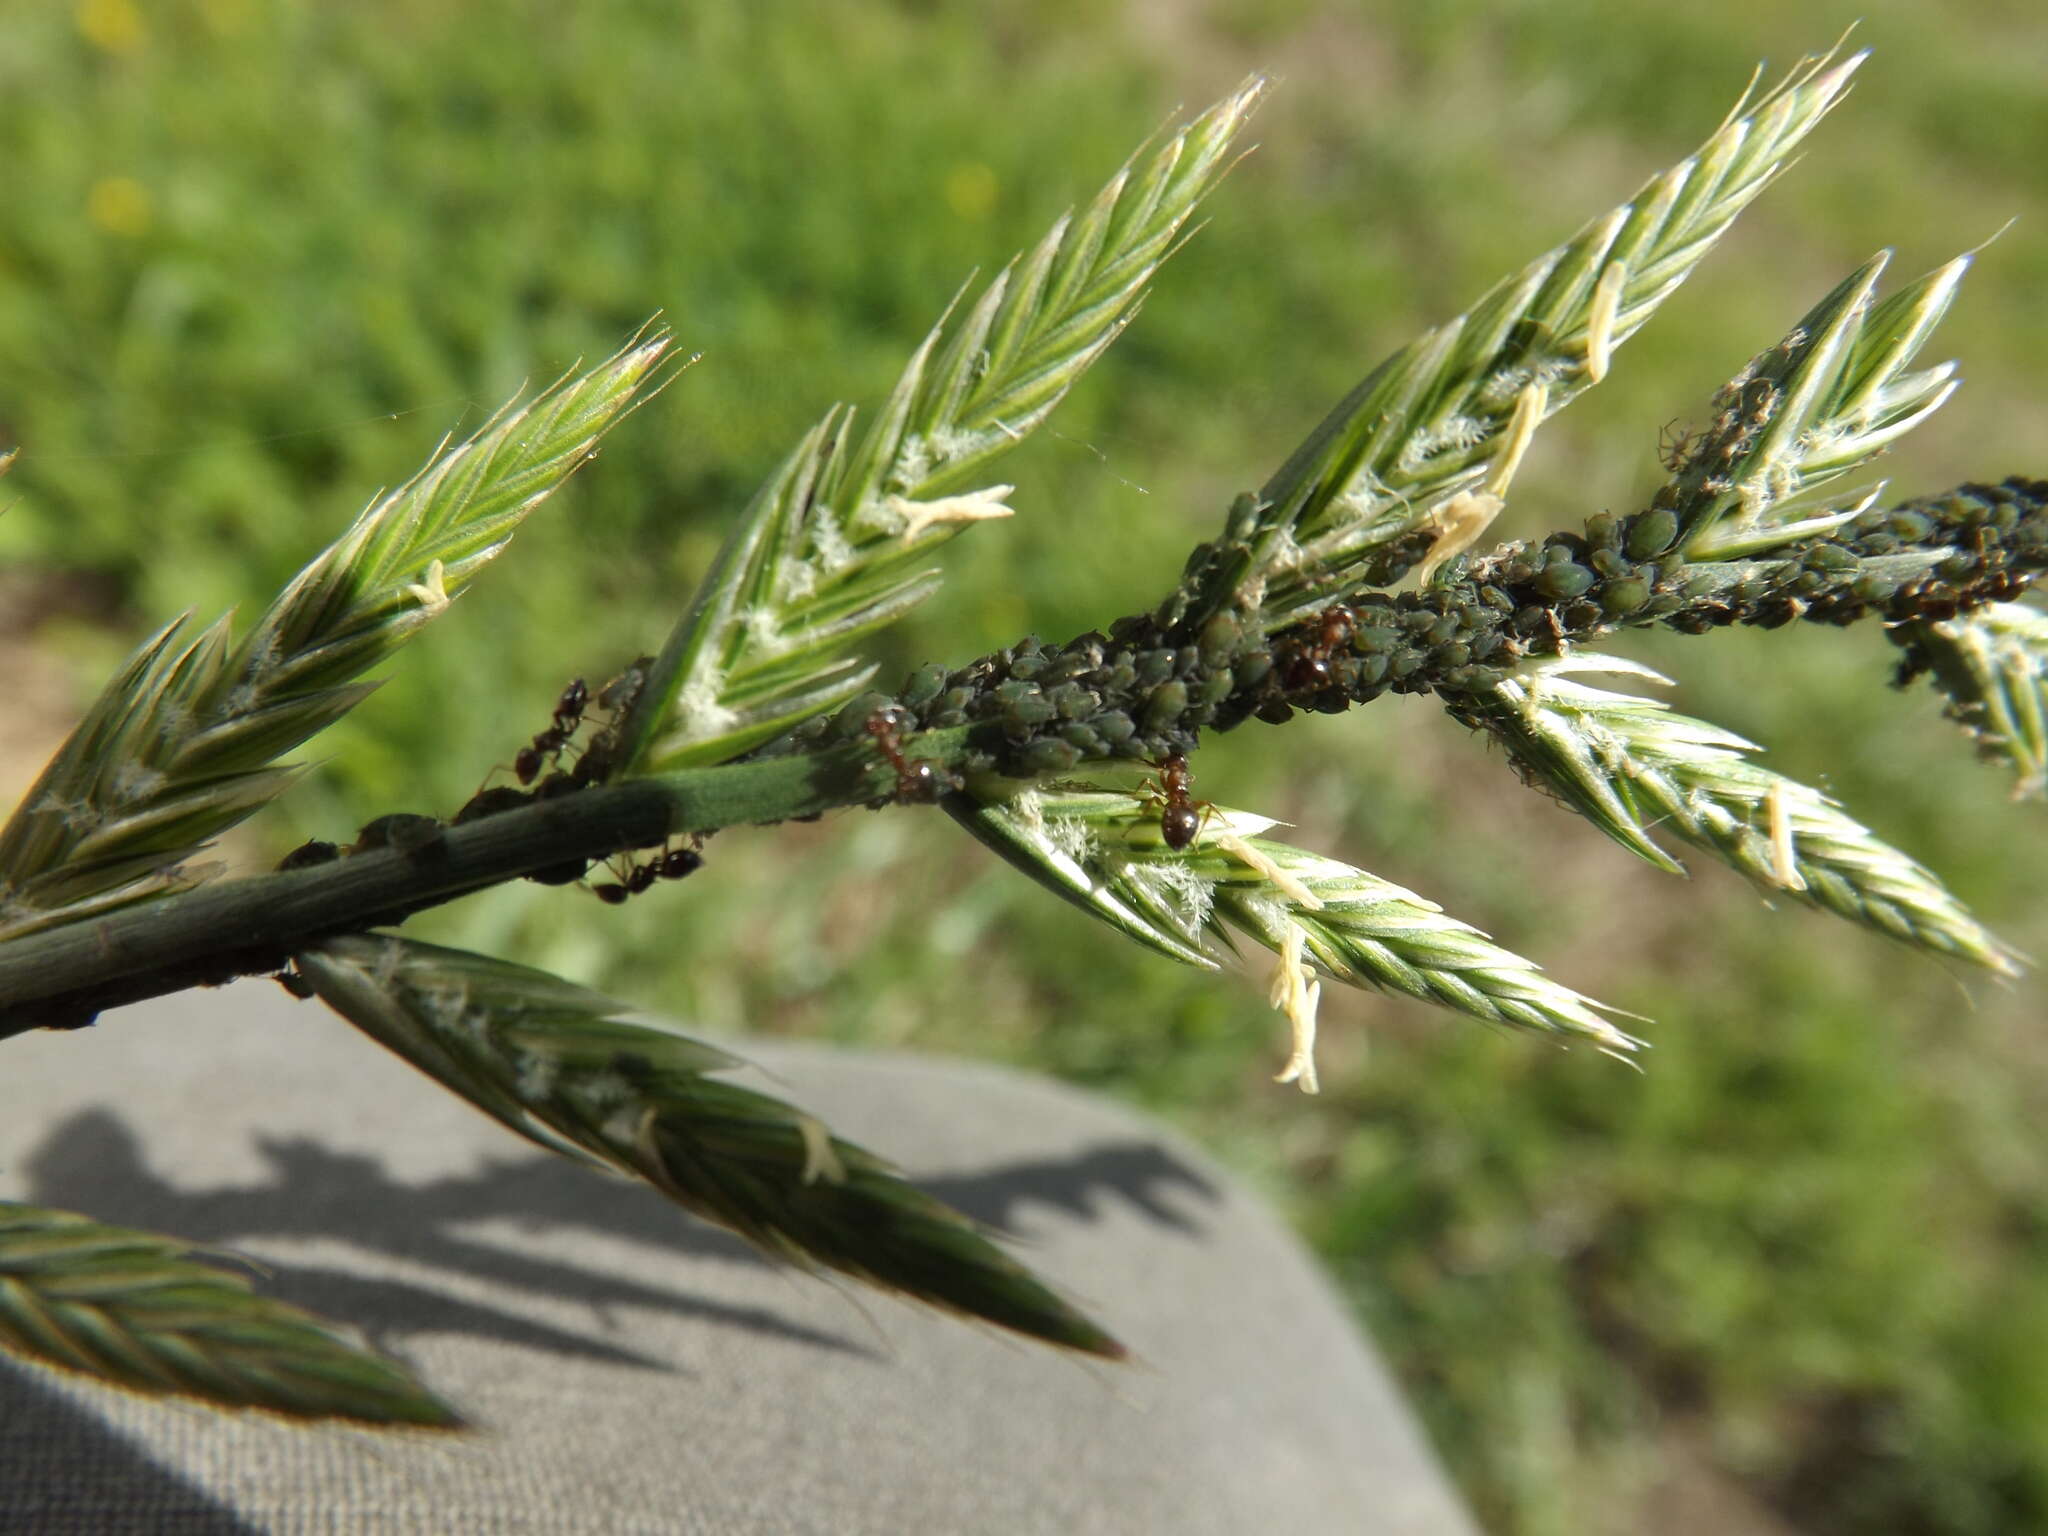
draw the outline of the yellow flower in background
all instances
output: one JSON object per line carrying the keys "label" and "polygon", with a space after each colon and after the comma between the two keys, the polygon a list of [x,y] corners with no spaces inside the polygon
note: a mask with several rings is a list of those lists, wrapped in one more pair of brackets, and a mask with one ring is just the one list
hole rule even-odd
{"label": "yellow flower in background", "polygon": [[954,214],[961,218],[977,222],[986,218],[994,205],[998,188],[995,173],[988,165],[980,162],[959,162],[947,172],[944,183],[945,201]]}
{"label": "yellow flower in background", "polygon": [[95,181],[87,192],[85,213],[92,224],[105,233],[132,239],[147,233],[153,222],[152,200],[147,189],[136,179],[126,176],[109,176]]}
{"label": "yellow flower in background", "polygon": [[79,33],[92,45],[109,54],[123,56],[133,54],[147,42],[147,21],[133,0],[76,0],[74,14]]}

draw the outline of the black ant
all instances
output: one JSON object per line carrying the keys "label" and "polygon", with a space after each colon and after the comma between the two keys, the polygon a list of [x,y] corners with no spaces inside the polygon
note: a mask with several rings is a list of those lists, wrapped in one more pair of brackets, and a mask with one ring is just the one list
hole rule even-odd
{"label": "black ant", "polygon": [[583,678],[579,677],[572,680],[563,690],[556,701],[550,726],[534,736],[529,746],[518,753],[514,761],[514,773],[521,784],[531,784],[539,774],[544,760],[559,762],[562,752],[581,725],[584,710],[589,700],[589,691]]}
{"label": "black ant", "polygon": [[1333,653],[1348,642],[1356,632],[1356,616],[1350,608],[1340,604],[1327,609],[1315,619],[1316,629],[1310,638],[1297,644],[1287,659],[1283,671],[1283,682],[1289,691],[1302,691],[1327,686],[1333,673],[1330,664]]}
{"label": "black ant", "polygon": [[643,655],[606,684],[597,695],[597,704],[609,713],[609,721],[585,746],[575,766],[574,777],[579,786],[598,784],[607,780],[615,767],[623,744],[623,731],[626,718],[644,687],[655,658]]}
{"label": "black ant", "polygon": [[1160,806],[1160,833],[1165,846],[1176,851],[1184,850],[1194,842],[1214,808],[1212,803],[1195,801],[1191,795],[1191,770],[1185,755],[1176,753],[1152,762],[1159,776],[1150,786]]}
{"label": "black ant", "polygon": [[897,775],[896,798],[900,803],[927,803],[937,798],[943,783],[940,772],[928,761],[906,759],[902,751],[898,712],[892,705],[875,711],[863,723],[863,729],[873,740],[877,749]]}
{"label": "black ant", "polygon": [[702,855],[693,848],[669,849],[645,864],[631,864],[621,883],[608,882],[591,887],[595,894],[608,904],[622,904],[631,897],[647,890],[659,879],[683,879],[703,865]]}

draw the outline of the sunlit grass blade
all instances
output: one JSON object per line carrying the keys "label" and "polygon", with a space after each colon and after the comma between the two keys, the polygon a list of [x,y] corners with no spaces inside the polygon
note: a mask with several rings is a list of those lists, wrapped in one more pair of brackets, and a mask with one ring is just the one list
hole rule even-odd
{"label": "sunlit grass blade", "polygon": [[398,1363],[353,1343],[332,1325],[301,1310],[254,1293],[245,1277],[186,1259],[190,1245],[175,1239],[97,1223],[76,1213],[0,1202],[0,1347],[136,1391],[194,1397],[218,1406],[254,1408],[304,1418],[457,1428],[461,1419]]}
{"label": "sunlit grass blade", "polygon": [[[754,498],[663,652],[623,732],[628,762],[642,770],[658,770],[722,761],[785,730],[798,700],[811,709],[830,709],[860,693],[869,674],[843,670],[828,688],[810,687],[801,669],[825,673],[854,642],[893,621],[935,589],[938,575],[924,563],[937,547],[972,522],[1008,515],[1009,486],[974,483],[982,471],[1032,432],[1129,322],[1152,276],[1184,236],[1188,218],[1230,165],[1231,146],[1265,87],[1256,78],[1119,171],[1080,215],[1063,215],[1038,245],[1003,269],[964,311],[958,298],[924,340],[866,433],[856,436],[851,407],[834,406]],[[755,674],[770,666],[792,676],[780,699],[748,691]]]}
{"label": "sunlit grass blade", "polygon": [[510,403],[465,443],[440,449],[417,476],[364,511],[345,535],[297,575],[237,646],[228,615],[183,645],[181,619],[139,646],[0,832],[0,938],[58,924],[191,884],[181,866],[216,836],[274,798],[294,776],[273,761],[340,718],[376,686],[354,681],[441,613],[510,539],[520,523],[581,464],[654,373],[670,342],[656,331],[591,369],[571,374],[529,401]]}
{"label": "sunlit grass blade", "polygon": [[781,1101],[710,1075],[742,1065],[722,1051],[654,1024],[623,1022],[621,1005],[551,975],[477,955],[388,937],[334,939],[294,961],[320,997],[367,1034],[503,1123],[549,1149],[643,1180],[694,1214],[728,1228],[771,1256],[811,1269],[835,1270],[927,1303],[1083,1352],[1117,1357],[1122,1347],[991,1243],[971,1221],[908,1184],[871,1153],[833,1137],[816,1119]]}

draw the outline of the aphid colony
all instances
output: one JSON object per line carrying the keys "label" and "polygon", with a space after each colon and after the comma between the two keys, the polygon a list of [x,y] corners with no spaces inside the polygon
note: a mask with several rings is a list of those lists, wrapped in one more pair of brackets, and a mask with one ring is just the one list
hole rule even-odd
{"label": "aphid colony", "polygon": [[[1455,716],[1483,709],[1492,689],[1524,655],[1659,621],[1688,634],[1734,623],[1770,628],[1800,619],[1843,625],[1874,611],[1897,621],[1939,619],[2016,594],[2048,555],[2048,483],[2016,478],[1859,515],[1833,531],[1727,580],[1726,568],[1688,567],[1680,549],[1686,496],[1674,481],[1633,516],[1595,515],[1584,529],[1477,558],[1456,557],[1420,590],[1358,592],[1269,637],[1226,610],[1193,622],[1185,588],[1161,608],[1051,647],[1032,637],[956,670],[930,665],[911,674],[896,698],[869,692],[760,749],[765,756],[811,751],[836,742],[869,747],[895,774],[894,790],[875,804],[934,801],[957,786],[956,774],[996,772],[1022,778],[1066,773],[1082,762],[1118,759],[1152,765],[1156,775],[1139,791],[1159,809],[1162,840],[1180,850],[1198,838],[1205,807],[1193,799],[1187,758],[1204,728],[1227,730],[1252,717],[1283,722],[1298,708],[1334,713],[1388,691],[1441,694]],[[576,750],[592,697],[580,678],[562,690],[549,719],[510,765],[522,788],[486,785],[452,819],[458,824],[604,783],[617,759],[622,721],[647,676],[644,657],[595,696],[608,719]],[[1707,435],[1668,439],[1665,456],[1692,471],[1739,451],[1776,406],[1774,387],[1755,379],[1729,397]],[[431,818],[396,816],[370,823],[347,850],[314,841],[286,857],[290,869],[374,847],[427,848],[442,825]],[[695,848],[669,849],[593,888],[614,903],[699,867]],[[905,742],[917,734],[965,729],[941,763],[912,757]],[[1898,575],[1868,562],[1928,549],[1947,553],[1916,575]],[[528,877],[560,885],[585,878],[588,861],[571,861]],[[1892,633],[1905,650],[1901,681],[1925,669],[1907,626]]]}

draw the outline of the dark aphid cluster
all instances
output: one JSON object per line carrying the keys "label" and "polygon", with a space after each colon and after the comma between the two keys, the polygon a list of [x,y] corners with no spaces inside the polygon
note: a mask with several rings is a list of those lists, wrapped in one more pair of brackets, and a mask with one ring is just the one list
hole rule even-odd
{"label": "dark aphid cluster", "polygon": [[659,880],[681,880],[702,867],[704,861],[700,852],[694,846],[666,850],[648,861],[630,863],[619,881],[595,884],[591,889],[600,900],[613,905],[621,904],[652,887]]}
{"label": "dark aphid cluster", "polygon": [[[1192,753],[1203,729],[1227,730],[1253,717],[1278,724],[1300,709],[1335,713],[1388,692],[1443,695],[1455,714],[1461,698],[1483,699],[1522,658],[1658,622],[1691,634],[1733,623],[1771,627],[1798,620],[1843,624],[1870,613],[1893,624],[1944,617],[2019,593],[2048,565],[2048,482],[2009,481],[1864,514],[1834,534],[1753,562],[1687,564],[1679,554],[1687,492],[1668,485],[1633,516],[1597,515],[1582,530],[1455,561],[1423,590],[1357,592],[1268,637],[1228,609],[1200,619],[1190,614],[1197,577],[1228,555],[1225,546],[1204,546],[1194,575],[1160,608],[1055,646],[1030,637],[954,671],[932,665],[909,675],[896,698],[868,693],[762,750],[773,755],[836,743],[871,743],[899,770],[899,790],[919,799],[923,778],[902,752],[902,738],[923,731],[968,729],[958,769],[1030,777],[1068,772],[1082,761],[1112,759],[1160,763]],[[1683,446],[1692,467],[1740,457],[1779,404],[1774,383],[1753,377],[1727,395],[1706,435]],[[1886,556],[1946,550],[1930,571],[1924,559],[1887,565]],[[1394,580],[1399,560],[1380,573]]]}
{"label": "dark aphid cluster", "polygon": [[[1031,637],[953,672],[933,665],[910,675],[896,698],[871,693],[851,701],[838,715],[809,722],[766,750],[772,753],[808,750],[834,741],[871,743],[880,749],[914,733],[968,727],[967,745],[956,765],[967,773],[998,772],[1023,777],[1066,772],[1084,760],[1119,758],[1142,763],[1193,750],[1200,727],[1215,720],[1218,703],[1271,670],[1271,657],[1262,644],[1250,652],[1236,618],[1222,614],[1182,641],[1149,615],[1120,620],[1108,634],[1093,631],[1058,647]],[[870,727],[885,720],[895,733],[890,743]]]}

